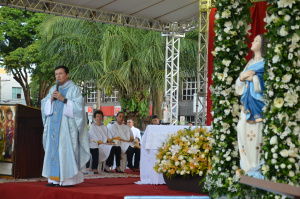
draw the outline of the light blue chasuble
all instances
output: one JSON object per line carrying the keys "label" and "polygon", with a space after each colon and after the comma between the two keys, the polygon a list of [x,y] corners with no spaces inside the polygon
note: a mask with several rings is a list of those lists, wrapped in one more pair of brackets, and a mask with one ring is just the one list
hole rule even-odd
{"label": "light blue chasuble", "polygon": [[[52,101],[53,112],[49,115],[45,113],[45,105],[48,100],[51,100],[52,94],[56,89],[55,85],[51,88],[48,94],[41,102],[42,108],[41,108],[44,127],[43,140],[43,144],[45,153],[42,176],[62,183],[78,174],[80,171],[85,169],[85,164],[90,158],[89,141],[87,127],[86,115],[84,107],[84,98],[82,97],[80,88],[70,80],[63,85],[59,87],[59,91],[64,97],[68,99],[68,105],[58,100]],[[73,115],[64,115],[65,112],[69,103],[71,104]],[[76,184],[81,182],[79,180]]]}
{"label": "light blue chasuble", "polygon": [[[53,113],[50,117],[50,129],[49,133],[50,137],[49,141],[50,149],[52,149],[48,151],[50,157],[51,155],[50,164],[50,178],[51,180],[60,181],[60,174],[59,153],[59,134],[61,122],[63,111],[64,104],[63,102],[59,100],[55,100],[54,102],[53,100]],[[68,90],[68,88],[64,89],[59,89],[59,92],[63,95],[61,96],[66,96],[66,94]]]}

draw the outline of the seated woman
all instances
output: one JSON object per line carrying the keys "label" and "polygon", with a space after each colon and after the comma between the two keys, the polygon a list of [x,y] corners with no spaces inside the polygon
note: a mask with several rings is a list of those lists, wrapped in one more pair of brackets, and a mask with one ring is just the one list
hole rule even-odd
{"label": "seated woman", "polygon": [[120,146],[115,146],[111,143],[112,139],[112,136],[108,129],[105,125],[101,124],[104,116],[102,111],[101,110],[97,110],[94,114],[95,122],[90,128],[89,132],[90,146],[90,151],[92,155],[92,168],[95,173],[97,173],[98,162],[101,162],[106,161],[106,166],[105,164],[104,172],[113,173],[113,172],[110,167],[113,165],[114,155],[116,158],[116,172],[120,173],[124,173],[120,170],[120,160],[121,150]]}

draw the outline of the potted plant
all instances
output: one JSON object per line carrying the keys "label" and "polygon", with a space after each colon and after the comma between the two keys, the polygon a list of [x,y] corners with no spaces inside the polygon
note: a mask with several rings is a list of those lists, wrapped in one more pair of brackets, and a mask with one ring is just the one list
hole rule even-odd
{"label": "potted plant", "polygon": [[206,173],[211,167],[210,163],[212,154],[212,146],[210,145],[211,135],[206,129],[202,127],[198,127],[192,130],[191,127],[187,129],[180,130],[176,133],[169,135],[166,140],[159,149],[159,151],[156,158],[157,160],[154,168],[158,173],[162,173],[167,184],[170,189],[177,190],[189,191],[193,192],[202,193],[202,186],[203,185],[199,186],[199,182],[203,179]]}

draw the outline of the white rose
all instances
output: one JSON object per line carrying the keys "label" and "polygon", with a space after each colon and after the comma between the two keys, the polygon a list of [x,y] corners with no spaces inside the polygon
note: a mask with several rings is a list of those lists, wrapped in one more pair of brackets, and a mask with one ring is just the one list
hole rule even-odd
{"label": "white rose", "polygon": [[245,34],[246,32],[249,36],[250,35],[252,34],[248,31],[251,30],[251,24],[250,24],[246,26],[248,27],[245,29]]}
{"label": "white rose", "polygon": [[233,27],[233,25],[231,21],[226,21],[224,25],[226,27],[230,29],[234,28]]}
{"label": "white rose", "polygon": [[271,70],[268,74],[269,77],[267,78],[273,80],[275,77],[275,75]]}
{"label": "white rose", "polygon": [[231,16],[231,12],[228,10],[226,10],[222,12],[222,18],[229,18]]}
{"label": "white rose", "polygon": [[226,33],[229,33],[230,31],[230,27],[229,29],[228,27],[224,29],[225,34]]}
{"label": "white rose", "polygon": [[277,162],[277,160],[273,159],[271,161],[272,164],[276,164]]}
{"label": "white rose", "polygon": [[222,59],[222,64],[223,64],[228,67],[230,65],[231,61],[232,60],[228,60],[224,59],[223,61]]}
{"label": "white rose", "polygon": [[279,32],[279,35],[283,37],[288,35],[289,34],[285,29],[285,25],[284,25],[280,28]]}
{"label": "white rose", "polygon": [[278,143],[277,138],[277,136],[273,136],[270,140],[270,144],[273,145],[277,144]]}
{"label": "white rose", "polygon": [[288,158],[288,159],[291,163],[295,163],[295,159],[293,158]]}
{"label": "white rose", "polygon": [[283,163],[279,166],[284,169],[285,167],[286,169],[286,165]]}
{"label": "white rose", "polygon": [[290,81],[292,77],[292,75],[291,74],[287,74],[282,77],[282,82],[285,83],[291,82]]}
{"label": "white rose", "polygon": [[274,52],[278,53],[277,54],[281,53],[282,48],[282,44],[277,44],[275,47]]}
{"label": "white rose", "polygon": [[184,175],[185,173],[186,172],[182,170],[180,173],[180,175]]}
{"label": "white rose", "polygon": [[203,171],[200,171],[199,174],[199,176],[202,176],[203,175]]}
{"label": "white rose", "polygon": [[239,20],[238,24],[239,26],[243,26],[244,24],[244,22],[240,20]]}
{"label": "white rose", "polygon": [[272,63],[277,63],[278,62],[280,57],[278,56],[280,55],[275,55],[272,59]]}
{"label": "white rose", "polygon": [[295,113],[294,114],[295,118],[296,116],[297,121],[300,121],[300,109],[297,109],[299,110]]}
{"label": "white rose", "polygon": [[271,97],[275,94],[274,93],[273,91],[268,91],[269,96]]}
{"label": "white rose", "polygon": [[297,98],[298,100],[298,95],[296,93],[292,93],[289,92],[284,94],[285,96],[284,101],[286,101],[288,106],[292,107],[292,106],[296,105],[298,101]]}
{"label": "white rose", "polygon": [[295,175],[294,171],[289,171],[289,175],[288,173],[289,177],[294,177]]}
{"label": "white rose", "polygon": [[232,83],[233,79],[230,75],[226,80],[228,80],[225,82],[229,85]]}
{"label": "white rose", "polygon": [[289,151],[288,149],[288,155],[291,157],[297,157],[298,155],[295,150],[290,149]]}
{"label": "white rose", "polygon": [[288,15],[285,15],[284,18],[285,21],[288,21],[292,18]]}
{"label": "white rose", "polygon": [[229,155],[226,159],[226,161],[230,161],[231,159],[231,157]]}
{"label": "white rose", "polygon": [[237,8],[239,4],[239,2],[237,1],[235,1],[232,6],[233,8]]}
{"label": "white rose", "polygon": [[270,18],[270,20],[274,23],[278,22],[279,20],[278,16],[274,14],[272,14]]}
{"label": "white rose", "polygon": [[269,171],[269,166],[267,165],[263,165],[262,168],[262,173],[265,174]]}
{"label": "white rose", "polygon": [[217,76],[219,80],[222,80],[223,78],[223,73],[217,73]]}
{"label": "white rose", "polygon": [[224,111],[225,115],[229,115],[230,113],[230,109],[225,109]]}
{"label": "white rose", "polygon": [[282,157],[288,157],[289,153],[289,151],[285,149],[281,151],[280,154]]}

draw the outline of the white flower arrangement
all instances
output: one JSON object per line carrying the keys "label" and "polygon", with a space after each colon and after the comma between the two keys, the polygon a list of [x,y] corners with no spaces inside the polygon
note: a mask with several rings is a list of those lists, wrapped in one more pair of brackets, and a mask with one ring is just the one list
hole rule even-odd
{"label": "white flower arrangement", "polygon": [[239,166],[237,135],[236,128],[240,111],[240,104],[235,92],[234,82],[243,68],[247,63],[244,57],[248,54],[249,50],[246,44],[249,41],[247,37],[251,28],[250,21],[250,8],[252,4],[250,1],[228,0],[223,0],[216,3],[217,12],[215,16],[215,31],[216,35],[215,39],[214,70],[212,77],[214,81],[211,88],[212,94],[211,98],[213,104],[212,109],[214,120],[212,124],[212,132],[215,143],[213,146],[212,169],[206,176],[206,181],[204,187],[209,193],[215,197],[222,196],[232,197],[236,196],[239,189],[239,176],[235,174]]}
{"label": "white flower arrangement", "polygon": [[[267,36],[270,40],[269,49],[265,58],[266,62],[265,67],[265,82],[266,92],[264,113],[265,117],[263,121],[265,125],[263,132],[264,132],[265,142],[263,147],[264,151],[265,164],[262,167],[262,172],[266,178],[275,182],[285,182],[288,184],[298,186],[300,185],[300,172],[299,167],[300,157],[298,153],[300,150],[300,127],[299,123],[300,119],[300,105],[299,101],[300,89],[300,43],[300,33],[299,29],[300,25],[300,17],[299,0],[268,0],[269,4],[268,12],[266,18],[268,32]],[[235,172],[238,168],[238,152],[233,143],[236,124],[240,109],[236,95],[235,97],[232,81],[236,79],[241,70],[246,64],[243,57],[247,54],[247,50],[241,47],[247,39],[245,37],[251,27],[247,25],[249,17],[248,5],[243,4],[239,1],[219,1],[216,5],[218,12],[216,13],[214,67],[214,72],[213,76],[214,84],[211,89],[212,93],[213,109],[213,113],[214,121],[212,125],[214,139],[212,164],[213,168],[206,177],[205,187],[214,197],[225,195],[230,198],[236,195],[240,188],[238,184],[239,177]],[[282,198],[273,194],[269,194],[268,198]]]}
{"label": "white flower arrangement", "polygon": [[212,142],[211,135],[205,128],[199,127],[201,128],[179,130],[178,132],[168,136],[166,140],[160,148],[156,158],[157,160],[154,169],[157,173],[162,173],[169,178],[176,176],[183,176],[187,177],[196,176],[201,176],[207,173],[207,171],[211,169],[211,142]]}
{"label": "white flower arrangement", "polygon": [[[299,99],[300,91],[299,86],[300,78],[299,74],[300,60],[300,34],[299,29],[300,23],[299,19],[300,12],[299,8],[300,0],[268,0],[269,4],[266,20],[267,24],[264,28],[268,29],[267,37],[270,41],[270,46],[266,54],[266,58],[265,71],[268,71],[265,76],[265,87],[267,92],[265,96],[266,104],[264,111],[264,137],[265,141],[262,148],[264,152],[264,156],[265,163],[262,167],[263,174],[267,180],[298,186],[300,185],[300,174],[299,165],[300,157],[298,153],[300,146],[299,140],[300,136],[300,127],[299,123],[300,115],[300,106]],[[281,196],[270,193],[266,193],[265,198],[281,198]]]}

